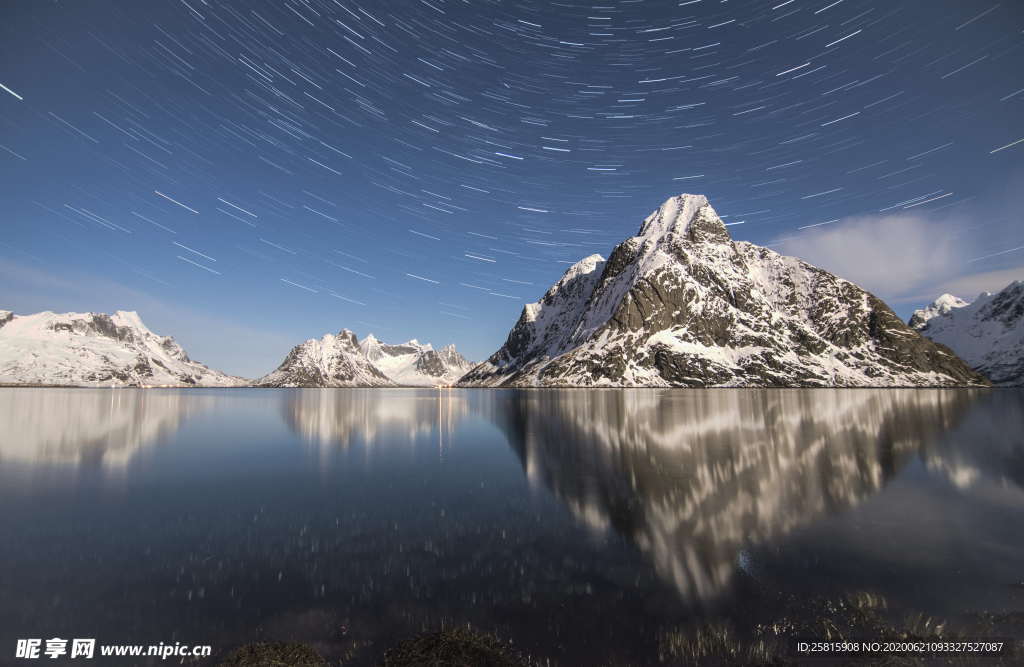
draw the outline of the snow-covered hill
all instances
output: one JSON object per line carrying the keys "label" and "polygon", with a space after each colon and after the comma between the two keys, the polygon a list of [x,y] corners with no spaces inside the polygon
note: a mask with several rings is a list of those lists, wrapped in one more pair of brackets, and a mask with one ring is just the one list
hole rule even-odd
{"label": "snow-covered hill", "polygon": [[910,321],[911,326],[928,338],[949,347],[976,370],[989,378],[994,384],[1004,386],[1024,386],[1024,281],[1017,280],[996,294],[984,292],[971,303],[945,293],[926,308],[915,311]]}
{"label": "snow-covered hill", "polygon": [[436,351],[429,343],[421,344],[416,339],[400,344],[389,344],[379,341],[373,334],[369,334],[359,345],[361,351],[375,366],[397,384],[405,386],[429,386],[453,384],[474,365],[459,354],[453,343]]}
{"label": "snow-covered hill", "polygon": [[161,336],[150,331],[134,311],[118,311],[111,315],[100,313],[53,313],[48,311],[29,315],[16,315],[9,311],[0,311],[0,384],[66,385],[81,386],[236,386],[248,384],[247,380],[222,373],[190,359],[182,348],[170,336]]}
{"label": "snow-covered hill", "polygon": [[337,336],[329,334],[318,340],[312,339],[294,348],[278,369],[257,381],[260,386],[291,387],[367,387],[390,386],[434,386],[451,384],[473,366],[459,354],[453,344],[436,351],[430,344],[421,344],[416,339],[397,345],[381,342],[370,333],[361,343],[353,332],[343,329]]}
{"label": "snow-covered hill", "polygon": [[459,384],[470,386],[937,386],[982,385],[987,382],[949,350],[926,339],[904,324],[882,301],[855,285],[802,261],[746,242],[733,242],[721,220],[704,196],[683,194],[668,200],[644,221],[637,235],[616,246],[607,261],[595,254],[573,265],[539,302],[527,305],[502,348],[463,377]]}
{"label": "snow-covered hill", "polygon": [[271,373],[257,380],[258,386],[279,387],[369,387],[394,386],[393,382],[370,362],[362,353],[355,333],[343,328],[337,335],[327,334],[320,339],[311,339],[293,348],[279,367]]}

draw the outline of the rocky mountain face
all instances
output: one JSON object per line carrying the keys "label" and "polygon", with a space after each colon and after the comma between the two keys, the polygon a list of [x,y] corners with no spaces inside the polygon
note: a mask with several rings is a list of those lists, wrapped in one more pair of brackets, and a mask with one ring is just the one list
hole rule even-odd
{"label": "rocky mountain face", "polygon": [[463,377],[459,384],[471,386],[939,386],[984,385],[988,383],[947,348],[924,338],[905,324],[882,301],[852,283],[802,261],[746,242],[734,242],[721,219],[703,196],[686,194],[671,198],[645,219],[637,235],[616,246],[607,260],[595,254],[573,265],[539,302],[527,305],[502,348]]}
{"label": "rocky mountain face", "polygon": [[327,334],[320,339],[311,339],[293,348],[279,367],[271,373],[257,380],[258,386],[273,387],[371,387],[394,386],[393,382],[362,354],[356,334],[344,328],[337,335]]}
{"label": "rocky mountain face", "polygon": [[434,386],[440,384],[453,384],[474,365],[459,354],[453,343],[435,351],[430,344],[421,344],[416,339],[400,344],[388,344],[380,341],[370,333],[360,344],[360,349],[366,358],[393,381],[397,384],[407,386]]}
{"label": "rocky mountain face", "polygon": [[278,369],[257,381],[260,386],[285,387],[375,387],[398,386],[431,386],[451,384],[473,366],[450,345],[437,351],[429,344],[421,344],[416,339],[400,344],[390,344],[380,341],[370,334],[361,343],[353,332],[344,329],[336,335],[328,334],[318,340],[312,339],[294,348]]}
{"label": "rocky mountain face", "polygon": [[0,384],[11,384],[98,386],[236,386],[249,384],[245,379],[228,375],[191,360],[183,349],[170,336],[161,336],[150,331],[134,311],[118,311],[111,315],[103,313],[53,313],[48,311],[29,315],[16,315],[9,311],[0,311]]}
{"label": "rocky mountain face", "polygon": [[915,311],[909,324],[924,336],[951,349],[977,371],[990,379],[993,384],[1004,386],[1024,386],[1024,281],[1015,281],[996,294],[984,292],[971,303],[945,293],[926,308]]}

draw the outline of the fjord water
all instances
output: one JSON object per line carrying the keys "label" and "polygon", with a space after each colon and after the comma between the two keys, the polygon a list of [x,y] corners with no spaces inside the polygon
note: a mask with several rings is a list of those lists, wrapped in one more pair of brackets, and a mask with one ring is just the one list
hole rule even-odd
{"label": "fjord water", "polygon": [[655,664],[665,637],[708,622],[748,623],[750,609],[772,600],[830,598],[863,591],[885,597],[890,614],[918,612],[949,618],[975,611],[1024,612],[1020,566],[1024,561],[1024,392],[1016,390],[249,390],[0,389],[0,651],[12,655],[17,637],[95,637],[99,643],[212,643],[215,655],[243,642],[284,639],[307,642],[329,657],[355,656],[353,664],[374,664],[385,647],[425,629],[469,623],[513,640],[519,648],[561,664]]}

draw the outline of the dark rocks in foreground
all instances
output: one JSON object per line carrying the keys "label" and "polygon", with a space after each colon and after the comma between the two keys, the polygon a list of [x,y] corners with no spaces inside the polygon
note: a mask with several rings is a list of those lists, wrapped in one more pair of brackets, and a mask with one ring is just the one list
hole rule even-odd
{"label": "dark rocks in foreground", "polygon": [[294,642],[262,642],[245,645],[237,649],[220,663],[221,667],[289,667],[298,666],[307,667],[319,666],[328,664],[316,651],[302,643]]}
{"label": "dark rocks in foreground", "polygon": [[[532,667],[541,664],[523,656],[512,648],[510,643],[491,634],[481,632],[468,627],[457,627],[436,632],[424,633],[402,641],[384,651],[383,656],[377,663],[382,667]],[[309,646],[296,642],[260,642],[239,647],[220,663],[220,667],[315,667],[331,665],[342,667],[351,661],[328,662]],[[364,660],[358,664],[370,664]]]}
{"label": "dark rocks in foreground", "polygon": [[[1024,612],[976,612],[963,614],[954,630],[946,620],[911,612],[894,619],[883,596],[863,591],[837,597],[807,599],[799,595],[763,592],[763,597],[752,602],[746,621],[722,620],[684,629],[665,629],[658,634],[658,664],[704,667],[797,667],[822,657],[797,653],[797,641],[861,642],[865,640],[896,643],[978,641],[1003,642],[1007,646],[999,655],[958,652],[917,655],[883,652],[841,656],[823,663],[872,667],[934,665],[1000,667],[1019,665],[1024,643]],[[220,667],[315,667],[377,664],[381,667],[535,667],[558,664],[516,652],[510,642],[466,626],[426,633],[398,642],[377,660],[364,653],[352,659],[328,661],[304,644],[293,642],[255,643],[239,647],[220,663]]]}

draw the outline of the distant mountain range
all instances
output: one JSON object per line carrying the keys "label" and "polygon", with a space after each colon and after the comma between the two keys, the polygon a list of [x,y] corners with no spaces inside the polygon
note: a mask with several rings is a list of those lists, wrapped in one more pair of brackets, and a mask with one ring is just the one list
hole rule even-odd
{"label": "distant mountain range", "polygon": [[464,386],[571,386],[575,387],[686,386],[782,386],[786,387],[843,386],[972,386],[989,384],[947,348],[926,339],[902,322],[885,303],[856,285],[802,261],[746,242],[734,242],[721,219],[703,196],[684,194],[667,200],[644,220],[637,234],[616,246],[607,260],[594,254],[573,265],[540,301],[527,305],[502,348],[460,380]]}
{"label": "distant mountain range", "polygon": [[995,294],[983,292],[972,303],[946,293],[925,308],[915,311],[909,324],[923,335],[950,348],[975,369],[989,378],[994,384],[1002,386],[1024,386],[1024,281],[1017,280]]}
{"label": "distant mountain range", "polygon": [[746,242],[736,242],[704,196],[684,194],[667,200],[644,220],[637,234],[617,245],[607,260],[596,253],[572,265],[538,302],[526,305],[501,349],[475,367],[450,345],[437,350],[414,339],[402,344],[386,344],[370,334],[362,341],[347,329],[296,345],[276,370],[254,381],[226,375],[191,360],[174,340],[150,332],[134,312],[15,315],[0,310],[0,384],[18,384],[318,387],[466,386],[471,387],[811,387],[984,386],[989,384],[1021,384],[1024,373],[1024,284],[1018,280],[996,295],[984,294],[970,304],[946,294],[904,324],[884,302],[854,284],[807,263]]}
{"label": "distant mountain range", "polygon": [[111,315],[102,313],[62,313],[43,312],[30,315],[17,315],[3,309],[0,313],[0,385],[224,387],[251,386],[276,387],[377,387],[450,385],[473,366],[451,344],[439,350],[413,340],[396,346],[381,342],[371,334],[361,344],[353,332],[346,330],[295,346],[276,370],[256,380],[231,376],[192,360],[173,338],[152,333],[135,312],[118,311]]}
{"label": "distant mountain range", "polygon": [[257,380],[255,385],[270,387],[376,387],[399,386],[432,386],[453,384],[473,366],[451,344],[436,352],[430,344],[421,344],[415,339],[402,344],[393,345],[381,342],[370,333],[361,343],[353,332],[344,329],[336,335],[328,334],[319,340],[311,339],[293,348],[282,364],[273,372]]}

